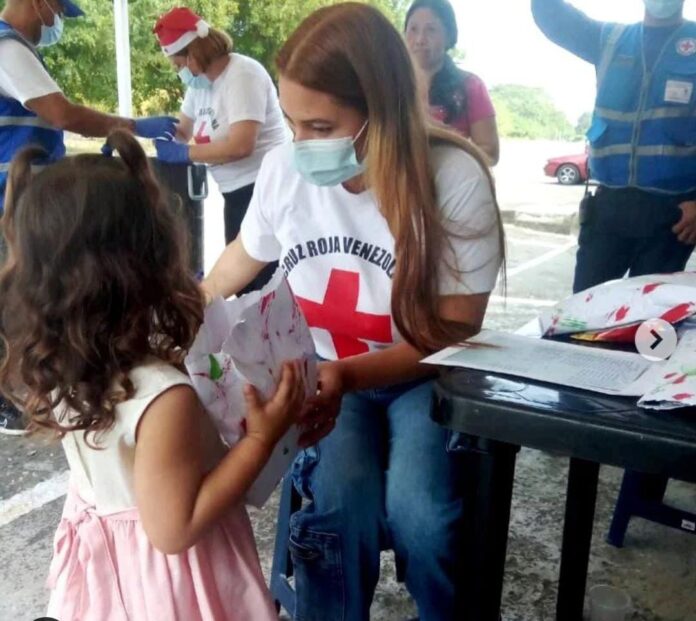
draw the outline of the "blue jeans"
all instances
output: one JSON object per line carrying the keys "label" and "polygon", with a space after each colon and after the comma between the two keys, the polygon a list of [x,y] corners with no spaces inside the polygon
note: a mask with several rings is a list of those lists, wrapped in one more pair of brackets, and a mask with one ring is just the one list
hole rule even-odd
{"label": "blue jeans", "polygon": [[461,529],[462,503],[457,493],[457,457],[446,450],[448,432],[430,419],[432,381],[427,381],[382,389],[345,394],[335,430],[316,446],[301,452],[293,467],[294,484],[309,503],[292,517],[290,527],[290,549],[294,566],[297,600],[295,621],[361,621],[369,619],[369,610],[379,573],[380,551],[392,547],[403,567],[406,586],[416,601],[421,621],[451,620],[455,606],[455,581]]}

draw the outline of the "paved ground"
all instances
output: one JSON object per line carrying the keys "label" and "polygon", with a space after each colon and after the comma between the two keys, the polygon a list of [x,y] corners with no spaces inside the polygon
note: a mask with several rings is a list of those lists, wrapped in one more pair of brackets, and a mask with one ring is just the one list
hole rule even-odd
{"label": "paved ground", "polygon": [[[25,621],[42,615],[46,597],[43,584],[50,555],[53,532],[59,516],[66,479],[66,465],[59,446],[0,436],[0,459],[5,475],[0,484],[0,621]],[[631,525],[626,548],[616,551],[603,540],[620,479],[620,471],[604,467],[602,472],[589,584],[610,583],[627,590],[636,604],[636,621],[696,621],[696,538],[637,520]],[[505,621],[544,621],[554,619],[555,586],[563,510],[562,500],[567,466],[563,459],[533,451],[522,451],[518,463],[504,597]],[[574,237],[515,225],[508,225],[508,297],[506,303],[499,294],[492,301],[486,322],[489,327],[515,329],[535,316],[539,309],[568,294],[574,261]],[[558,220],[572,215],[582,192],[582,188],[561,188],[539,174],[545,158],[574,148],[563,145],[505,143],[503,160],[497,171],[501,204],[509,221],[537,226],[541,217]],[[394,581],[392,560],[387,553],[383,559],[383,574],[373,608],[373,620],[398,621],[415,616],[415,609],[404,589]],[[264,570],[270,571],[277,497],[263,510],[252,513]],[[221,249],[222,206],[214,197],[206,206],[206,263],[209,267]],[[667,498],[686,509],[696,510],[696,487],[672,482]]]}

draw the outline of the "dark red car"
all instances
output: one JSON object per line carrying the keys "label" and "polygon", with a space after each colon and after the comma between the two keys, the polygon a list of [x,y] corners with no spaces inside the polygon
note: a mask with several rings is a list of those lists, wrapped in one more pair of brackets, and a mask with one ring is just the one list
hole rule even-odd
{"label": "dark red car", "polygon": [[550,158],[544,168],[544,171],[547,176],[556,177],[559,183],[565,185],[573,185],[585,182],[588,176],[588,153]]}

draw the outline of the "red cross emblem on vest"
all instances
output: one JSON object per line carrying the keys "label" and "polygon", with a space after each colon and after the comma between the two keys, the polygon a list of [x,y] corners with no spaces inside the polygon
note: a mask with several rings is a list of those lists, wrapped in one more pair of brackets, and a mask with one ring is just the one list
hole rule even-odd
{"label": "red cross emblem on vest", "polygon": [[369,346],[364,340],[381,343],[389,343],[393,342],[391,315],[379,315],[357,311],[360,286],[360,273],[332,269],[322,303],[295,296],[310,327],[325,329],[330,332],[338,359],[369,352]]}
{"label": "red cross emblem on vest", "polygon": [[690,56],[696,53],[696,39],[692,38],[685,38],[677,41],[677,52],[681,55],[686,56]]}

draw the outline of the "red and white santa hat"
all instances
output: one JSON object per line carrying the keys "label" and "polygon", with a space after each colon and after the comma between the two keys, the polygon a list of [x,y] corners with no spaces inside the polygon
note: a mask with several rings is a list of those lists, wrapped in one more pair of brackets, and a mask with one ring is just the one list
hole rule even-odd
{"label": "red and white santa hat", "polygon": [[171,56],[182,50],[197,38],[204,38],[208,36],[210,27],[203,19],[188,8],[178,7],[171,10],[159,17],[153,29],[164,55]]}

